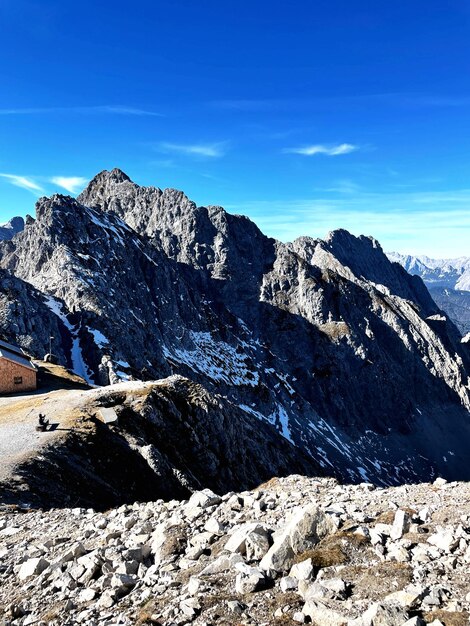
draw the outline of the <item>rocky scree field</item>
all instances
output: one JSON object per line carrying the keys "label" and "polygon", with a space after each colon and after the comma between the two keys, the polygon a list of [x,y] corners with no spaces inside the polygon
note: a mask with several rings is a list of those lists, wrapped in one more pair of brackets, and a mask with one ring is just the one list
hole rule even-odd
{"label": "rocky scree field", "polygon": [[88,625],[134,624],[214,626],[313,624],[317,626],[463,626],[469,624],[470,592],[467,574],[470,562],[470,485],[439,479],[432,484],[408,485],[383,489],[367,483],[343,486],[332,479],[312,479],[294,475],[287,478],[273,479],[253,490],[219,496],[207,489],[193,493],[189,500],[136,503],[103,512],[82,508],[41,511],[2,506],[0,516],[0,600],[3,622],[12,626],[81,624]]}

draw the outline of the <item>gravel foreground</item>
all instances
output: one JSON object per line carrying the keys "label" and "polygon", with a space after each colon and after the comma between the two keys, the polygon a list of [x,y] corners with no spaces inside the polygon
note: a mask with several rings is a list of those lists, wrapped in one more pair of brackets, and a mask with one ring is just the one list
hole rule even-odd
{"label": "gravel foreground", "polygon": [[48,511],[24,511],[17,507],[1,507],[0,521],[0,623],[22,626],[51,624],[62,625],[134,624],[177,625],[281,625],[309,623],[319,626],[417,626],[421,624],[452,626],[470,625],[470,484],[444,481],[382,489],[369,484],[341,485],[332,479],[314,479],[297,476],[272,480],[253,491],[219,496],[208,490],[194,493],[188,501],[138,503],[99,513],[89,509],[56,509]]}

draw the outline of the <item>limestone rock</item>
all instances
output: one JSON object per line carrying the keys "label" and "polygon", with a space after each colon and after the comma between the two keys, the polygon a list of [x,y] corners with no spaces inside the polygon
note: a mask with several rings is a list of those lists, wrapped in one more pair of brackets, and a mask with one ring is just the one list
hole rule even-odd
{"label": "limestone rock", "polygon": [[18,577],[21,581],[31,577],[42,573],[49,565],[48,561],[42,557],[39,557],[30,559],[22,564],[20,568],[18,573]]}
{"label": "limestone rock", "polygon": [[273,544],[260,563],[260,567],[266,571],[282,572],[288,571],[293,564],[296,555],[300,555],[315,546],[321,538],[336,530],[336,525],[332,517],[326,514],[313,504],[303,509],[298,510],[287,524],[274,539]]}
{"label": "limestone rock", "polygon": [[390,539],[395,540],[399,539],[409,530],[410,524],[410,519],[408,513],[402,510],[398,509],[396,513],[390,533]]}
{"label": "limestone rock", "polygon": [[[209,493],[186,500],[136,502],[100,512],[85,508],[40,510],[0,506],[0,528],[16,532],[0,534],[0,605],[6,607],[4,620],[28,626],[48,620],[53,607],[57,607],[64,623],[118,623],[131,626],[137,621],[200,626],[226,621],[260,625],[274,621],[352,626],[421,626],[419,615],[465,620],[470,608],[466,554],[469,548],[470,484],[450,483],[442,489],[423,483],[371,490],[369,484],[340,484],[332,479],[291,476],[258,486],[253,490],[216,496],[216,502],[202,508]],[[290,550],[307,547],[308,559],[296,554],[293,566],[280,573],[260,567],[265,556],[253,553],[249,563],[247,545],[249,534],[269,537],[274,529],[275,541],[285,537]],[[397,540],[391,538],[393,525],[385,524],[400,510],[422,510],[425,504],[432,513],[413,531]],[[458,543],[448,552],[426,541],[435,535],[452,537]],[[372,545],[368,538],[376,528],[383,533],[384,544]],[[394,561],[389,558],[400,549],[411,555],[412,560]],[[262,500],[267,505],[261,509],[254,506]],[[234,553],[225,547],[232,541]],[[20,570],[29,575],[21,580]]]}

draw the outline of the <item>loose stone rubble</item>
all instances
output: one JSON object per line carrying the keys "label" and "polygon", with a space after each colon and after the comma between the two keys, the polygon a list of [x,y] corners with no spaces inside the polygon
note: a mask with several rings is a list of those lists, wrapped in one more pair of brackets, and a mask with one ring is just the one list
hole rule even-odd
{"label": "loose stone rubble", "polygon": [[369,484],[341,485],[332,479],[313,479],[294,475],[287,478],[273,479],[253,491],[219,496],[208,490],[194,493],[188,501],[136,503],[101,513],[80,508],[37,511],[5,506],[0,511],[0,620],[13,626],[47,625],[155,624],[163,626],[256,625],[315,624],[319,626],[458,626],[470,623],[470,484],[439,482],[382,489]]}

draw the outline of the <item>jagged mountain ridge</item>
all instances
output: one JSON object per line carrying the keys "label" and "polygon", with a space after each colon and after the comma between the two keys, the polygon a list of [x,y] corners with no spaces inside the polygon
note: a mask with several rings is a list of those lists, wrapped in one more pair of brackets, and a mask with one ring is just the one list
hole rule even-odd
{"label": "jagged mountain ridge", "polygon": [[470,476],[465,450],[470,440],[468,409],[470,405],[468,384],[469,356],[455,327],[443,317],[419,278],[411,277],[398,265],[389,262],[376,241],[337,230],[325,241],[301,238],[288,245],[268,238],[247,218],[228,214],[220,207],[198,207],[179,191],[140,187],[118,170],[100,173],[76,200],[60,195],[38,201],[37,218],[10,242],[1,243],[1,266],[47,295],[45,301],[69,329],[74,366],[82,360],[85,373],[96,381],[114,380],[128,373],[140,378],[157,378],[174,373],[186,375],[239,405],[252,419],[265,419],[335,476],[351,480],[369,479],[381,483],[408,481],[440,473],[453,477]]}
{"label": "jagged mountain ridge", "polygon": [[11,342],[19,342],[28,353],[41,357],[49,351],[49,341],[51,336],[57,339],[55,346],[57,355],[62,362],[72,367],[72,363],[69,357],[71,349],[70,335],[62,322],[44,303],[44,295],[30,284],[15,277],[5,270],[0,268],[0,327],[5,339]]}

